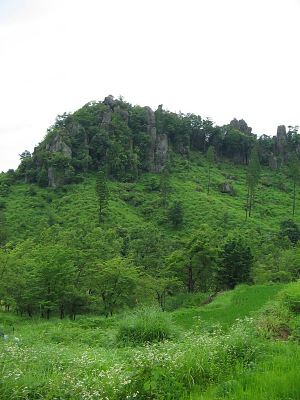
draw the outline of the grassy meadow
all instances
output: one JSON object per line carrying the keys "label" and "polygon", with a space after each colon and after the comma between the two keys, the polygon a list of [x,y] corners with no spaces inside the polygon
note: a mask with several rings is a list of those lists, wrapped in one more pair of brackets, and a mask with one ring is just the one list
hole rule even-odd
{"label": "grassy meadow", "polygon": [[[9,337],[0,342],[1,372],[0,399],[183,399],[273,399],[284,400],[299,399],[300,387],[299,374],[300,350],[299,346],[300,328],[299,317],[295,311],[300,295],[300,284],[239,285],[235,290],[221,293],[208,305],[201,307],[199,295],[191,295],[180,308],[171,312],[163,312],[153,306],[139,306],[134,310],[117,314],[111,318],[92,316],[78,316],[75,321],[55,319],[48,321],[38,318],[19,317],[11,313],[1,312],[0,323],[3,333]],[[280,336],[279,326],[285,327],[286,336]]]}

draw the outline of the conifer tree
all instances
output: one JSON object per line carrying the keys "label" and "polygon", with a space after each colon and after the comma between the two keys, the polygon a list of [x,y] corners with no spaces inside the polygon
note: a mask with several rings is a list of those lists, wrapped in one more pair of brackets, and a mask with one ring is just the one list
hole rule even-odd
{"label": "conifer tree", "polygon": [[293,219],[295,214],[296,198],[296,188],[299,183],[300,177],[300,173],[298,157],[296,153],[294,152],[292,152],[289,165],[289,170],[290,174],[293,184],[293,204],[292,213]]}
{"label": "conifer tree", "polygon": [[183,213],[184,213],[183,209],[183,205],[181,201],[177,201],[176,199],[169,208],[168,213],[168,217],[170,221],[175,229],[178,229],[183,222]]}
{"label": "conifer tree", "polygon": [[214,163],[214,147],[212,146],[211,145],[208,149],[206,157],[207,157],[208,165],[208,179],[207,194],[209,194],[210,188],[210,187],[211,169]]}
{"label": "conifer tree", "polygon": [[160,183],[160,188],[161,190],[163,207],[166,208],[167,204],[167,200],[169,195],[171,192],[170,180],[169,178],[170,176],[169,169],[168,165],[166,165],[161,174]]}
{"label": "conifer tree", "polygon": [[109,194],[107,185],[107,181],[106,176],[104,172],[100,170],[97,175],[96,186],[96,192],[98,197],[98,201],[99,209],[98,208],[99,216],[99,223],[101,222],[102,218],[103,210],[107,204],[108,202],[108,194]]}
{"label": "conifer tree", "polygon": [[247,195],[246,214],[246,218],[251,216],[251,213],[254,202],[255,188],[257,186],[260,176],[260,165],[259,158],[256,146],[252,148],[250,156],[249,161],[247,172],[247,182],[248,190]]}

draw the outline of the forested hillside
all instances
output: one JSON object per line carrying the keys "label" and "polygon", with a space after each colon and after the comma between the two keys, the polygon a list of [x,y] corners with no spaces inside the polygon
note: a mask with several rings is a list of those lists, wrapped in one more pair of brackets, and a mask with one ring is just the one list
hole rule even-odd
{"label": "forested hillside", "polygon": [[193,114],[172,113],[159,106],[155,112],[148,107],[133,106],[122,99],[115,100],[111,95],[102,102],[89,103],[74,113],[60,115],[32,154],[24,150],[18,170],[0,174],[0,298],[3,307],[25,314],[49,318],[54,315],[75,317],[79,312],[112,315],[115,311],[143,303],[157,302],[164,310],[180,307],[180,294],[190,292],[211,292],[233,288],[239,283],[289,282],[299,278],[300,268],[298,193],[299,189],[299,136],[297,127],[278,127],[277,137],[256,137],[245,121],[233,119],[227,126],[215,126],[212,121]]}

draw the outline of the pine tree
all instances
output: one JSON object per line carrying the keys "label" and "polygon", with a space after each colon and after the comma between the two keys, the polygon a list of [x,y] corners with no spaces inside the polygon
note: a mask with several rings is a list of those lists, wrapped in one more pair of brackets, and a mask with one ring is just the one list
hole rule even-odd
{"label": "pine tree", "polygon": [[170,221],[175,229],[178,229],[183,222],[183,205],[181,201],[174,201],[170,207],[169,208],[168,213],[168,217]]}
{"label": "pine tree", "polygon": [[298,157],[296,153],[294,152],[292,152],[289,165],[289,170],[290,174],[293,184],[293,204],[292,213],[293,219],[295,214],[296,198],[296,188],[299,183],[300,177],[300,173]]}
{"label": "pine tree", "polygon": [[256,147],[253,147],[251,151],[247,172],[247,180],[248,190],[247,194],[246,215],[246,219],[248,214],[249,218],[251,215],[252,208],[254,203],[255,187],[257,186],[260,176],[260,165],[258,153]]}
{"label": "pine tree", "polygon": [[98,197],[99,209],[99,223],[101,222],[102,218],[103,210],[106,206],[108,202],[108,196],[109,194],[107,185],[107,181],[105,173],[103,171],[99,171],[97,175],[96,186],[96,192]]}
{"label": "pine tree", "polygon": [[170,193],[171,193],[170,176],[168,165],[167,164],[161,174],[160,183],[160,191],[161,189],[163,207],[166,208],[167,204],[167,200]]}
{"label": "pine tree", "polygon": [[208,149],[207,154],[208,170],[208,179],[207,194],[209,194],[210,188],[210,187],[211,169],[214,163],[214,147],[212,146],[211,145]]}

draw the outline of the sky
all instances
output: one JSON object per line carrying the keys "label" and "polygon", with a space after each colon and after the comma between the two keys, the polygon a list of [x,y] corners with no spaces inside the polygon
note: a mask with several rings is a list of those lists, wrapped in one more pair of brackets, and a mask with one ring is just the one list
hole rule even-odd
{"label": "sky", "polygon": [[300,91],[299,42],[300,0],[72,0],[0,0],[0,172],[18,168],[20,160],[19,155],[26,150],[33,152],[35,146],[42,141],[57,115],[75,111],[90,101],[103,101],[106,96],[113,95],[116,99],[120,96],[133,105],[148,106],[155,110],[159,104],[163,104],[163,108],[173,112],[194,113],[203,117],[209,117],[217,125],[228,124],[233,118],[244,119],[255,134],[272,136],[276,135],[278,125],[300,125],[299,95]]}

